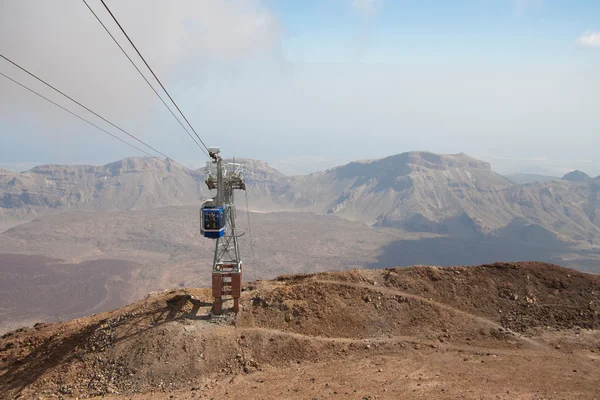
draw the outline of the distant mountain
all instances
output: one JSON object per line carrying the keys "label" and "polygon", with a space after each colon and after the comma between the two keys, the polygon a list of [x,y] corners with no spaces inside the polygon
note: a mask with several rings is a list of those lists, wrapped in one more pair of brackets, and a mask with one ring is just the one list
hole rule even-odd
{"label": "distant mountain", "polygon": [[520,173],[516,173],[518,174],[504,175],[507,179],[516,184],[542,183],[545,182],[560,180],[562,178],[554,176],[536,174]]}
{"label": "distant mountain", "polygon": [[563,176],[562,180],[573,182],[581,182],[579,183],[591,181],[592,179],[590,176],[583,172],[578,170],[575,170]]}
{"label": "distant mountain", "polygon": [[[474,239],[506,235],[533,235],[539,238],[555,237],[560,240],[600,243],[599,183],[578,172],[567,174],[563,180],[516,185],[506,178],[492,171],[489,164],[463,154],[441,155],[425,152],[410,152],[375,160],[356,162],[306,176],[286,177],[263,161],[235,159],[245,165],[250,208],[261,211],[307,211],[319,214],[328,214],[379,226],[398,228],[408,231],[450,235],[455,238]],[[8,172],[0,173],[0,220],[31,219],[39,215],[73,209],[82,210],[125,210],[153,208],[168,205],[199,205],[201,200],[213,195],[205,188],[203,170],[191,171],[149,158],[131,158],[101,166],[41,166],[19,174]],[[580,181],[589,181],[589,185],[581,185]],[[246,200],[238,197],[237,203],[242,203]]]}
{"label": "distant mountain", "polygon": [[285,180],[285,188],[280,188],[274,199],[278,204],[292,206],[296,209],[337,215],[344,218],[412,231],[445,234],[466,239],[508,235],[524,235],[542,240],[554,237],[558,240],[581,241],[597,244],[600,240],[600,213],[595,212],[600,205],[598,198],[598,184],[584,186],[568,181],[554,181],[524,185],[515,185],[507,179],[491,171],[489,164],[472,158],[464,154],[440,155],[423,152],[409,152],[373,161],[355,162],[326,171]]}
{"label": "distant mountain", "polygon": [[[128,158],[101,166],[75,165],[46,165],[36,167],[22,173],[0,170],[0,224],[11,226],[10,221],[29,220],[42,215],[71,210],[99,210],[104,211],[145,209],[173,205],[199,205],[202,199],[213,196],[204,183],[204,169],[194,171],[182,168],[178,165],[148,157]],[[279,188],[285,186],[278,181],[284,176],[263,161],[238,158],[234,162],[244,164],[248,188],[258,208],[278,208],[270,201],[271,193],[277,196]]]}
{"label": "distant mountain", "polygon": [[[284,192],[285,199],[298,207],[391,227],[400,227],[411,230],[445,231],[440,222],[466,212],[476,215],[481,214],[485,204],[492,204],[500,192],[513,185],[507,179],[491,171],[490,165],[463,154],[451,155],[440,155],[424,152],[409,152],[373,161],[355,162],[320,173],[290,179]],[[504,217],[501,222],[506,222],[510,218]],[[479,201],[473,202],[475,196]]]}
{"label": "distant mountain", "polygon": [[195,204],[201,196],[209,192],[202,183],[201,175],[172,164],[168,161],[162,162],[152,158],[130,158],[100,166],[75,166],[47,165],[36,167],[26,172],[18,173],[5,171],[0,174],[0,219],[31,218],[41,214],[71,209],[90,210],[122,210],[146,208],[168,205]]}

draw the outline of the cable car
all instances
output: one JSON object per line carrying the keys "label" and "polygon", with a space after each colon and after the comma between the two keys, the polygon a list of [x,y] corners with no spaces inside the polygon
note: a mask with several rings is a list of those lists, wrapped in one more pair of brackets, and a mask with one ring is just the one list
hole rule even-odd
{"label": "cable car", "polygon": [[201,229],[201,234],[206,237],[216,239],[224,236],[227,228],[226,219],[226,206],[213,206],[207,201],[202,207],[200,211]]}

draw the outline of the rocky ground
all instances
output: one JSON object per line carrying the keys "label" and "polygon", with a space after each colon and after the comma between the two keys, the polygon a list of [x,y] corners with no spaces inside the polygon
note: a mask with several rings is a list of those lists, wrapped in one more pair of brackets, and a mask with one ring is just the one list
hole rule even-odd
{"label": "rocky ground", "polygon": [[504,263],[472,267],[417,267],[284,276],[272,281],[259,281],[245,284],[239,314],[217,319],[207,318],[211,305],[208,289],[183,289],[151,294],[141,301],[118,310],[58,324],[40,324],[5,334],[0,340],[0,392],[3,398],[88,398],[100,396],[111,399],[273,398],[310,399],[429,399],[433,398],[502,399],[600,399],[600,279],[596,276],[542,263]]}

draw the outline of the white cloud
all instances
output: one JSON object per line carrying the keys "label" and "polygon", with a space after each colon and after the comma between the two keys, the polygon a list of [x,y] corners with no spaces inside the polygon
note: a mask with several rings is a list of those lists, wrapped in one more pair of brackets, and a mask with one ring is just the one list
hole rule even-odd
{"label": "white cloud", "polygon": [[[161,104],[86,7],[80,0],[58,0],[51,2],[32,0],[1,2],[0,23],[0,48],[3,54],[118,124],[134,117],[147,120],[156,113]],[[135,0],[124,2],[112,0],[106,2],[159,77],[177,99],[177,87],[192,71],[199,77],[206,68],[217,65],[221,68],[267,56],[278,51],[283,30],[277,18],[264,5],[263,0],[181,0],[174,2]],[[42,126],[51,126],[53,120],[70,121],[70,117],[0,77],[0,120],[22,112],[35,114]],[[56,100],[60,98],[0,58],[0,71]],[[88,1],[98,15],[133,58],[138,58],[99,1]],[[165,109],[159,111],[177,125]],[[144,66],[139,62],[140,68],[147,73]]]}
{"label": "white cloud", "polygon": [[585,47],[596,48],[600,48],[600,32],[593,32],[589,31],[579,36],[576,40],[578,44]]}
{"label": "white cloud", "polygon": [[377,12],[383,5],[384,0],[352,0],[352,5],[353,9],[359,12],[365,16],[374,16]]}

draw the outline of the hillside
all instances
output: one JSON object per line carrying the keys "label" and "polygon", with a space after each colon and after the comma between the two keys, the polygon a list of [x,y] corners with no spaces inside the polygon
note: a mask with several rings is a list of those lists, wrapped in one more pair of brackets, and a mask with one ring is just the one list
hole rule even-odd
{"label": "hillside", "polygon": [[561,181],[550,182],[512,187],[505,192],[505,199],[508,207],[517,218],[521,218],[560,235],[562,240],[586,242],[593,245],[600,243],[600,202],[599,193],[600,181],[579,182]]}
{"label": "hillside", "polygon": [[37,397],[84,398],[99,396],[110,399],[275,398],[304,399],[308,398],[405,399],[495,398],[594,399],[600,394],[596,379],[600,373],[600,282],[598,277],[541,263],[507,263],[468,267],[415,267],[285,276],[272,281],[259,281],[244,285],[240,315],[215,321],[205,318],[210,306],[208,289],[182,289],[151,294],[137,303],[117,310],[58,324],[42,324],[8,333],[0,338],[0,392],[6,397]]}

